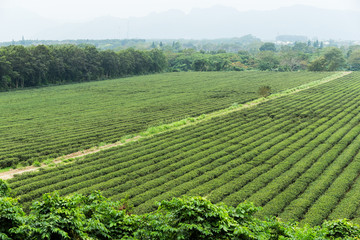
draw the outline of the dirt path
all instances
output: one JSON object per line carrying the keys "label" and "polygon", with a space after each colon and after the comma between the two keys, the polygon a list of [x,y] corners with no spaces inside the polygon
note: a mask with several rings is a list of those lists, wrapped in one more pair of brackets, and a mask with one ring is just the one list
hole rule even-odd
{"label": "dirt path", "polygon": [[[96,147],[82,151],[80,151],[63,156],[57,158],[53,161],[51,163],[55,164],[59,164],[65,160],[73,158],[78,158],[104,150],[110,148],[123,145],[129,142],[135,141],[139,139],[140,137],[141,136],[137,136],[129,139],[126,139],[125,142],[118,142],[106,145],[100,147]],[[16,169],[12,169],[8,171],[0,173],[0,179],[6,180],[14,177],[14,175],[37,170],[42,167],[50,167],[47,165],[42,163],[41,167],[29,166],[22,168]]]}
{"label": "dirt path", "polygon": [[[191,121],[187,120],[185,124],[175,124],[179,122],[168,124],[166,130],[159,130],[159,132],[151,134],[151,133],[145,131],[145,132],[132,138],[99,147],[94,147],[86,150],[73,153],[63,156],[57,158],[50,163],[56,164],[54,165],[61,163],[65,160],[73,158],[77,158],[85,156],[91,154],[110,148],[123,145],[129,142],[137,141],[139,139],[150,135],[150,136],[158,133],[181,128],[199,123],[212,118],[227,114],[231,112],[238,111],[248,108],[253,107],[261,103],[277,98],[302,91],[321,84],[340,78],[351,73],[352,72],[339,72],[341,73],[336,73],[328,77],[321,80],[281,92],[277,94],[271,95],[267,98],[261,98],[244,104],[237,107],[225,109],[208,114],[205,118],[198,117],[196,121]],[[4,172],[0,172],[0,179],[6,180],[14,177],[14,175],[37,170],[42,167],[42,168],[47,167],[45,168],[51,167],[45,164],[42,164],[41,167],[30,166],[22,168],[17,169],[13,169]],[[178,121],[180,122],[184,120]]]}

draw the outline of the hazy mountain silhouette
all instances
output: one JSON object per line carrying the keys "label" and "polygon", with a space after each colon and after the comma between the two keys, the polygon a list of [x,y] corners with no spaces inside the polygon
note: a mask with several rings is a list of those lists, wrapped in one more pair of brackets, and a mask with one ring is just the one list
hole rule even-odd
{"label": "hazy mountain silhouette", "polygon": [[[206,39],[232,37],[239,37],[247,34],[251,34],[266,40],[272,40],[278,35],[304,35],[310,38],[317,37],[320,39],[351,40],[360,40],[360,12],[344,10],[329,10],[316,8],[307,6],[298,5],[296,6],[280,8],[276,10],[262,11],[247,11],[241,12],[235,9],[229,7],[215,6],[210,8],[198,9],[193,9],[190,13],[186,14],[178,10],[172,10],[160,13],[153,13],[145,17],[123,19],[109,16],[105,17],[97,18],[87,22],[49,27],[45,30],[43,26],[39,30],[32,29],[34,34],[28,37],[34,39],[49,39],[53,40],[74,39],[142,38],[150,39],[155,38],[179,39],[177,38]],[[11,22],[10,24],[5,31],[11,31]],[[20,28],[17,32],[22,32]]]}
{"label": "hazy mountain silhouette", "polygon": [[30,37],[34,37],[37,32],[41,31],[57,26],[56,22],[43,18],[36,14],[25,9],[19,8],[12,8],[2,9],[0,5],[0,41],[8,41],[13,39],[16,40],[20,40],[23,36],[28,38]]}

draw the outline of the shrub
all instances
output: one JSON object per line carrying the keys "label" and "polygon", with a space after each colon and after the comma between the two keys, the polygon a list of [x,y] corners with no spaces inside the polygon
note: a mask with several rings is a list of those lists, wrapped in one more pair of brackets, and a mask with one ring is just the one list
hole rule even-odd
{"label": "shrub", "polygon": [[9,197],[0,197],[0,239],[165,239],[295,239],[358,239],[360,232],[359,226],[351,223],[345,219],[326,222],[320,227],[311,228],[307,226],[300,228],[296,222],[281,222],[278,218],[270,217],[265,221],[255,218],[254,214],[261,209],[248,202],[239,204],[236,208],[230,207],[223,204],[213,204],[208,200],[202,197],[181,197],[159,203],[157,211],[141,215],[129,215],[127,200],[114,202],[102,196],[99,191],[86,196],[79,194],[62,198],[57,192],[49,194],[43,195],[43,200],[33,203],[30,214],[26,216],[16,200]]}
{"label": "shrub", "polygon": [[24,212],[18,204],[17,200],[9,197],[1,197],[0,195],[0,239],[10,240],[11,239],[24,239],[25,235],[23,231],[17,231],[21,225],[23,225],[25,218],[24,219],[25,214]]}
{"label": "shrub", "polygon": [[267,97],[271,94],[271,87],[269,86],[261,86],[258,91],[258,94],[262,97],[266,98]]}
{"label": "shrub", "polygon": [[0,179],[0,197],[8,197],[10,194],[10,189],[6,182],[4,180]]}
{"label": "shrub", "polygon": [[350,222],[346,219],[338,219],[340,220],[329,221],[325,221],[322,225],[323,228],[325,232],[325,236],[329,238],[340,238],[342,239],[350,237],[359,237],[360,235],[360,229],[359,225],[354,224]]}
{"label": "shrub", "polygon": [[38,161],[34,161],[33,164],[33,166],[38,167],[42,166],[40,165],[42,164]]}

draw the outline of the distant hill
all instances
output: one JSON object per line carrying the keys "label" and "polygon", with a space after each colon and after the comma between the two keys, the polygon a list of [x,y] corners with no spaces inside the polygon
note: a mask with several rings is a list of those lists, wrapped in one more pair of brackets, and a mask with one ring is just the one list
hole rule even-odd
{"label": "distant hill", "polygon": [[[176,39],[180,38],[201,39],[224,38],[238,37],[248,34],[252,34],[264,40],[274,40],[277,35],[300,35],[312,38],[342,40],[360,40],[360,12],[344,10],[329,10],[306,6],[296,5],[296,6],[280,8],[276,10],[262,11],[247,11],[241,12],[233,8],[218,6],[201,9],[194,9],[188,14],[178,10],[172,10],[160,13],[153,13],[145,17],[134,17],[126,19],[106,16],[81,23],[60,25],[44,26],[37,27],[37,23],[33,25],[27,24],[26,29],[19,25],[14,26],[17,33],[25,32],[27,38],[38,39],[100,39],[123,38],[165,38]],[[13,30],[11,21],[7,20],[7,25],[0,26],[0,34]],[[11,16],[1,16],[0,20],[5,21],[5,17],[11,18]],[[30,30],[35,34],[27,35]]]}

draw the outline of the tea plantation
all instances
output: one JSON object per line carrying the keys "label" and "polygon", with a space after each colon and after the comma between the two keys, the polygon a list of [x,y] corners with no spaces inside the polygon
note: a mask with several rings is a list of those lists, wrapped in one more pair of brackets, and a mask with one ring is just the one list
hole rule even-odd
{"label": "tea plantation", "polygon": [[[101,190],[105,196],[118,200],[128,196],[136,214],[154,211],[154,202],[184,195],[203,196],[215,203],[222,202],[228,205],[235,206],[246,200],[264,208],[255,215],[261,217],[273,215],[287,221],[293,219],[303,224],[318,225],[327,219],[351,218],[354,222],[360,222],[360,73],[351,74],[313,88],[263,103],[256,107],[232,113],[181,129],[164,133],[119,147],[114,148],[91,155],[72,163],[60,167],[27,174],[9,180],[10,186],[25,206],[45,193],[56,190],[62,195],[77,193],[89,193],[95,190]],[[186,110],[181,115],[167,115],[166,120],[183,116],[202,113],[255,97],[254,89],[263,84],[259,79],[274,78],[274,84],[266,82],[275,89],[287,88],[284,83],[286,74],[275,73],[239,73],[236,78],[234,73],[218,73],[232,75],[234,79],[223,86],[217,85],[218,89],[203,90],[208,86],[205,80],[200,84],[195,77],[206,76],[198,73],[192,80],[205,87],[192,92],[194,97],[189,106],[180,104],[182,97],[177,98],[178,107],[173,107],[170,100],[166,102],[169,112]],[[246,77],[242,74],[256,76],[252,83],[261,83],[247,90],[234,83],[238,77]],[[72,146],[71,138],[67,139],[69,133],[77,135],[69,129],[62,134],[66,146]],[[101,117],[117,114],[110,103],[107,108],[108,114],[98,114],[100,124]],[[97,135],[115,137],[116,133],[110,127],[109,131],[98,131]],[[288,73],[288,79],[305,78],[306,72],[293,75]],[[156,100],[153,95],[162,92],[152,85],[150,92],[154,93],[149,99]],[[150,122],[151,118],[138,123],[139,129]],[[308,77],[313,79],[326,76],[309,73]],[[172,90],[174,95],[185,96],[183,92]],[[209,97],[205,100],[193,101],[197,97],[203,100],[202,94]],[[188,81],[184,88],[195,89]],[[81,126],[82,117],[80,122],[73,121],[74,126]],[[215,73],[213,81],[221,78]],[[44,145],[54,146],[44,140]],[[132,77],[131,84],[138,79]],[[246,93],[237,95],[233,91]],[[277,81],[280,76],[284,77],[282,81]],[[121,126],[117,125],[120,136]],[[151,111],[154,115],[156,120],[156,111]],[[165,74],[160,77],[174,76]],[[134,115],[133,121],[128,124],[135,124]],[[46,91],[45,89],[29,91]],[[62,86],[66,89],[73,86]],[[138,129],[133,127],[131,131]]]}
{"label": "tea plantation", "polygon": [[307,72],[291,73],[239,72],[222,72],[204,73],[180,73],[158,74],[104,81],[32,89],[0,93],[0,168],[15,166],[19,164],[31,164],[35,161],[53,158],[106,143],[116,142],[126,135],[137,133],[152,126],[203,114],[228,107],[234,103],[242,103],[258,98],[257,92],[259,87],[265,84],[270,86],[274,92],[298,86],[331,75],[331,73],[311,73]]}

